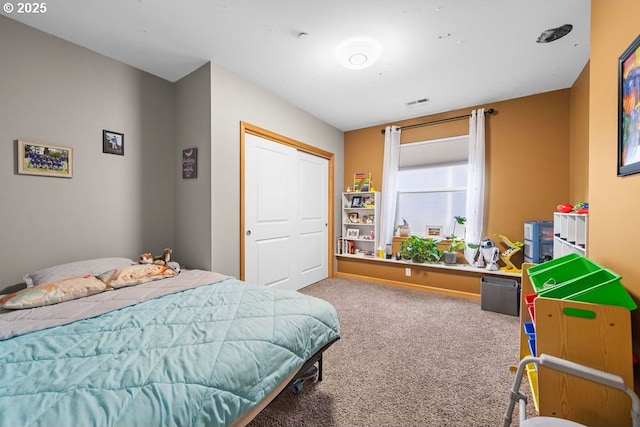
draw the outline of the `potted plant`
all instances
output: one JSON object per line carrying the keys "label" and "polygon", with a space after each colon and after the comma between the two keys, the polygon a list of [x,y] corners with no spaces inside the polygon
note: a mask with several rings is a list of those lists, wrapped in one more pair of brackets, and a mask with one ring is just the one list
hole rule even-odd
{"label": "potted plant", "polygon": [[450,244],[444,252],[444,260],[445,264],[456,264],[457,262],[458,251],[465,248],[465,243],[464,239],[459,239],[455,234],[456,225],[464,225],[466,222],[466,218],[461,216],[454,216],[455,221],[454,223],[453,232],[450,238]]}
{"label": "potted plant", "polygon": [[442,250],[438,248],[437,243],[434,239],[424,239],[413,234],[412,236],[401,241],[400,246],[400,253],[403,259],[409,260],[409,259],[416,263],[423,263],[425,262],[434,263],[439,261],[442,255]]}

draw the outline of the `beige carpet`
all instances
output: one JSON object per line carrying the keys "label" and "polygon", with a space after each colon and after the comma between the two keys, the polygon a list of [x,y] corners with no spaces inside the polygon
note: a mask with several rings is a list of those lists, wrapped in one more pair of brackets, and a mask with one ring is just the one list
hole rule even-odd
{"label": "beige carpet", "polygon": [[[481,310],[478,302],[394,287],[342,279],[328,279],[303,289],[303,293],[319,297],[331,302],[337,309],[341,324],[341,339],[324,353],[324,381],[306,386],[298,396],[287,389],[250,423],[250,427],[279,426],[455,426],[465,427],[501,426],[514,376],[508,367],[518,363],[519,321],[517,317]],[[516,412],[512,426],[518,426]]]}

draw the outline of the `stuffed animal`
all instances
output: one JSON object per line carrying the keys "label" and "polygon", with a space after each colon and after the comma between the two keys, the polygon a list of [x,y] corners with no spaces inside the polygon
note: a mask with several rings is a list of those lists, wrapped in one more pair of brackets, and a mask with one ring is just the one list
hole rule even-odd
{"label": "stuffed animal", "polygon": [[139,263],[142,264],[149,264],[153,263],[153,257],[151,253],[144,253],[140,255],[139,259]]}
{"label": "stuffed animal", "polygon": [[172,260],[172,250],[169,248],[165,248],[162,255],[157,256],[153,257],[151,253],[144,253],[140,255],[139,260],[139,264],[151,264],[162,265],[167,267],[173,270],[177,273],[181,272],[180,271],[180,264],[174,260]]}
{"label": "stuffed animal", "polygon": [[171,257],[172,251],[170,248],[165,248],[163,254],[155,257],[153,259],[155,264],[165,265],[167,263],[171,261]]}
{"label": "stuffed animal", "polygon": [[166,267],[170,268],[171,269],[177,273],[180,273],[180,267],[179,263],[174,261],[171,261],[166,263]]}

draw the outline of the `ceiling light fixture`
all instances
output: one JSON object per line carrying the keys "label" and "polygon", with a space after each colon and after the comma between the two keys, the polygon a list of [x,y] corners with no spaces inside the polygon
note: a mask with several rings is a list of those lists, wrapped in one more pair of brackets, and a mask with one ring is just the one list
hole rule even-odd
{"label": "ceiling light fixture", "polygon": [[546,30],[541,33],[537,40],[537,43],[548,43],[556,40],[563,37],[569,33],[574,27],[570,24],[565,24],[563,26]]}
{"label": "ceiling light fixture", "polygon": [[380,55],[381,49],[379,44],[373,40],[362,38],[348,40],[339,45],[336,50],[337,59],[343,66],[349,69],[361,69],[369,67],[376,62]]}

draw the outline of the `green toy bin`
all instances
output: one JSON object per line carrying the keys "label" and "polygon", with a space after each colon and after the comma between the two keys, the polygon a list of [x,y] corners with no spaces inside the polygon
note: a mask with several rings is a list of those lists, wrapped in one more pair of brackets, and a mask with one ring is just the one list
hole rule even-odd
{"label": "green toy bin", "polygon": [[586,275],[566,284],[564,287],[575,289],[583,288],[583,289],[561,299],[590,303],[611,305],[623,307],[631,311],[637,308],[637,305],[623,286],[620,280],[621,276],[607,269],[602,270]]}
{"label": "green toy bin", "polygon": [[582,257],[582,255],[576,253],[572,253],[547,261],[540,264],[532,265],[528,270],[528,274],[531,275],[550,268],[553,268],[559,265],[572,260],[576,258]]}
{"label": "green toy bin", "polygon": [[541,296],[551,298],[564,299],[570,296],[586,290],[587,289],[605,283],[610,283],[614,280],[619,280],[621,276],[603,268],[599,268],[599,269],[580,276],[574,277],[557,284],[556,286],[546,288],[538,294]]}
{"label": "green toy bin", "polygon": [[551,288],[545,290],[540,296],[575,301],[620,306],[624,307],[629,310],[633,310],[638,307],[620,282],[621,276],[605,268],[601,269],[562,283],[561,285]]}
{"label": "green toy bin", "polygon": [[633,311],[637,306],[620,281],[620,275],[599,265],[587,258],[578,254],[570,254],[545,263],[529,268],[528,273],[533,287],[538,296],[542,297],[568,300],[591,303],[621,306]]}
{"label": "green toy bin", "polygon": [[[566,256],[556,259],[556,263],[543,269],[538,269],[533,272],[529,269],[528,273],[535,292],[542,296],[546,296],[547,292],[563,286],[567,282],[604,268],[585,257],[575,254],[578,256]],[[543,267],[546,263],[539,265]]]}

